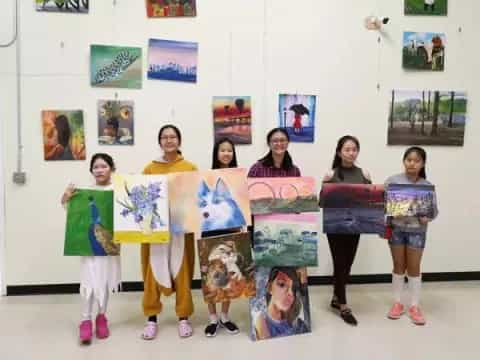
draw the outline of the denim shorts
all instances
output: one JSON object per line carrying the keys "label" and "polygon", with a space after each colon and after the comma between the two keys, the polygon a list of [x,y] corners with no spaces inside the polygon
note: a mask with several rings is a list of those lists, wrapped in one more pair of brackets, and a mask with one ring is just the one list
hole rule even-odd
{"label": "denim shorts", "polygon": [[420,249],[424,249],[426,241],[426,233],[422,232],[416,233],[418,232],[409,232],[399,231],[393,230],[391,238],[389,241],[389,245],[403,245],[411,248]]}

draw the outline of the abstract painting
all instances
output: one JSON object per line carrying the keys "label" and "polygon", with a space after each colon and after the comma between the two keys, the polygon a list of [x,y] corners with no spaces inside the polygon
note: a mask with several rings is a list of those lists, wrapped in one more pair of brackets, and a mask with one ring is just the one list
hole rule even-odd
{"label": "abstract painting", "polygon": [[443,71],[445,66],[445,53],[446,39],[445,34],[440,33],[414,32],[404,32],[403,41],[403,50],[402,61],[404,69],[413,70]]}
{"label": "abstract painting", "polygon": [[391,95],[388,124],[388,145],[431,145],[454,146],[463,146],[464,142],[465,128],[468,120],[467,111],[468,98],[466,92],[456,91],[432,91],[428,90],[418,91],[392,90]]}
{"label": "abstract painting", "polygon": [[169,174],[169,189],[171,225],[174,232],[193,232],[197,234],[201,232],[239,228],[251,224],[251,218],[245,169],[231,168],[232,169],[211,170],[199,172],[185,172]]}
{"label": "abstract painting", "polygon": [[36,8],[37,11],[51,12],[72,13],[76,13],[80,14],[84,13],[88,13],[89,9],[89,0],[35,0]]}
{"label": "abstract painting", "polygon": [[307,333],[311,332],[311,323],[307,273],[306,268],[292,267],[275,267],[271,268],[263,267],[258,267],[255,274],[256,284],[256,296],[250,300],[251,334],[252,340],[261,340]]}
{"label": "abstract painting", "polygon": [[147,8],[147,16],[151,18],[178,17],[191,17],[196,16],[196,0],[146,0]]}
{"label": "abstract painting", "polygon": [[323,213],[323,232],[331,234],[384,234],[385,228],[385,218],[384,185],[368,184],[342,184],[324,183],[320,195],[320,206],[324,208]]}
{"label": "abstract painting", "polygon": [[287,213],[318,212],[318,199],[315,187],[315,179],[312,177],[287,177],[285,178],[249,178],[248,183],[250,202],[252,214]]}
{"label": "abstract painting", "polygon": [[100,45],[90,45],[90,77],[91,85],[95,87],[102,87],[125,88],[140,89],[142,86],[142,49],[134,47],[127,47]]}
{"label": "abstract painting", "polygon": [[405,15],[419,15],[430,16],[434,15],[439,16],[443,16],[447,15],[448,9],[448,0],[405,0],[404,7],[404,11]]}
{"label": "abstract painting", "polygon": [[135,243],[165,243],[169,241],[170,237],[169,229],[168,188],[168,181],[166,176],[162,175],[132,175],[126,176],[114,175],[114,241],[118,243],[130,242]]}
{"label": "abstract painting", "polygon": [[215,303],[227,301],[237,298],[250,298],[256,295],[254,271],[255,267],[252,259],[250,234],[245,232],[206,238],[198,240],[198,251],[200,262],[201,280],[203,293],[205,302],[210,303]]}
{"label": "abstract painting", "polygon": [[113,255],[115,256],[120,254],[120,246],[113,243],[113,191],[105,191],[82,189],[77,189],[74,196],[69,201],[67,207],[67,220],[66,225],[64,255],[69,256],[102,256]]}
{"label": "abstract painting", "polygon": [[320,207],[329,208],[384,208],[384,185],[368,184],[351,184],[329,183],[324,183],[320,195]]}
{"label": "abstract painting", "polygon": [[248,96],[240,97],[224,96],[220,97],[213,97],[213,109],[214,127],[215,143],[221,139],[228,138],[235,144],[252,144],[251,121],[252,112],[251,105],[251,98]]}
{"label": "abstract painting", "polygon": [[291,95],[281,94],[279,97],[279,126],[287,130],[291,142],[303,142],[312,143],[314,142],[316,107],[316,96],[312,95]]}
{"label": "abstract painting", "polygon": [[43,143],[44,149],[44,160],[85,160],[86,156],[84,125],[83,112],[80,110],[43,110],[42,115]]}
{"label": "abstract painting", "polygon": [[98,100],[98,120],[99,144],[106,145],[133,145],[134,141],[134,105],[133,101],[102,100]]}
{"label": "abstract painting", "polygon": [[386,195],[386,215],[396,218],[397,217],[423,217],[433,218],[435,202],[435,187],[431,185],[396,184],[391,184],[387,186]]}
{"label": "abstract painting", "polygon": [[376,234],[383,235],[385,232],[385,211],[383,207],[381,208],[323,208],[323,233],[332,234]]}
{"label": "abstract painting", "polygon": [[197,81],[197,68],[198,44],[193,42],[188,42],[153,39],[149,39],[148,70],[148,79],[155,79],[196,83]]}
{"label": "abstract painting", "polygon": [[319,238],[318,223],[318,214],[314,213],[304,213],[302,214],[289,214],[255,215],[254,220],[253,245],[255,265],[260,266],[267,267],[280,266],[318,266],[317,251],[317,246]]}

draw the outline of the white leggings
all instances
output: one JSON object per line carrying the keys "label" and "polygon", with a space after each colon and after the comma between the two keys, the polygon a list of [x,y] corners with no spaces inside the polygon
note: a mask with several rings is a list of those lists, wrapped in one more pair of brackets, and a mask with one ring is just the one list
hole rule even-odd
{"label": "white leggings", "polygon": [[[98,301],[95,296],[93,290],[88,298],[82,296],[82,320],[91,320],[92,318],[93,309],[94,303],[97,303],[98,309],[98,314],[104,314],[106,313],[109,296],[108,287],[104,293],[102,301]],[[99,305],[103,303],[103,306]]]}

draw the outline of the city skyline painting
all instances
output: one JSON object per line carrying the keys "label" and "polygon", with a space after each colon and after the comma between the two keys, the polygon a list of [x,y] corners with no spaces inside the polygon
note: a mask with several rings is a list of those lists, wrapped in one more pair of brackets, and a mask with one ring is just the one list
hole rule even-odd
{"label": "city skyline painting", "polygon": [[198,43],[192,42],[173,41],[157,39],[149,39],[148,69],[148,79],[153,79],[197,83],[197,69]]}

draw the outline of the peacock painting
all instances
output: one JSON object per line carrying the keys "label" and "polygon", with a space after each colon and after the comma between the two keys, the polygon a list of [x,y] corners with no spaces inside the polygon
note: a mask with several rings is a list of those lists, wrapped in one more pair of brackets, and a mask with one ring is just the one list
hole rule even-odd
{"label": "peacock painting", "polygon": [[113,243],[113,191],[107,191],[84,189],[79,189],[68,203],[67,212],[67,218],[64,255],[69,256],[106,256],[110,255],[115,256],[120,254],[120,245]]}
{"label": "peacock painting", "polygon": [[98,256],[115,255],[119,255],[119,246],[113,243],[113,235],[112,231],[107,230],[104,225],[102,225],[101,218],[96,202],[93,196],[88,197],[91,216],[91,222],[88,231],[88,236],[91,248],[94,255]]}

